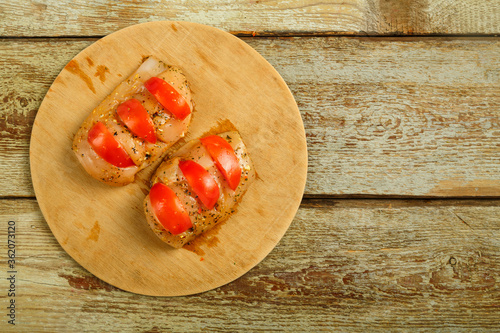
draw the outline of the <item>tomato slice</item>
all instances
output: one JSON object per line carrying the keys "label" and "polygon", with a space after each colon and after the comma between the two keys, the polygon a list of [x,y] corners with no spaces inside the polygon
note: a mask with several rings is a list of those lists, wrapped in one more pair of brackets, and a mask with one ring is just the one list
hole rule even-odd
{"label": "tomato slice", "polygon": [[146,88],[150,93],[154,95],[158,102],[178,119],[183,120],[192,112],[186,100],[182,95],[177,92],[177,90],[165,81],[157,77],[153,77],[148,80],[144,84]]}
{"label": "tomato slice", "polygon": [[137,136],[151,143],[156,143],[157,139],[155,134],[155,130],[153,122],[151,118],[139,100],[135,99],[130,99],[119,105],[116,111],[119,117],[131,132]]}
{"label": "tomato slice", "polygon": [[211,135],[201,139],[200,140],[203,145],[207,150],[217,166],[225,178],[232,190],[236,189],[240,181],[241,175],[241,167],[237,157],[232,147],[226,140],[219,136],[215,135]]}
{"label": "tomato slice", "polygon": [[186,178],[188,183],[203,204],[208,209],[212,209],[219,198],[219,187],[212,175],[204,168],[199,164],[191,160],[179,161],[179,167]]}
{"label": "tomato slice", "polygon": [[163,183],[156,183],[151,189],[149,194],[152,207],[157,218],[166,230],[175,235],[182,233],[192,227],[192,223],[187,212],[182,203],[173,190]]}
{"label": "tomato slice", "polygon": [[130,167],[135,165],[131,158],[102,122],[97,122],[89,131],[87,141],[96,153],[107,162],[115,166],[123,168]]}

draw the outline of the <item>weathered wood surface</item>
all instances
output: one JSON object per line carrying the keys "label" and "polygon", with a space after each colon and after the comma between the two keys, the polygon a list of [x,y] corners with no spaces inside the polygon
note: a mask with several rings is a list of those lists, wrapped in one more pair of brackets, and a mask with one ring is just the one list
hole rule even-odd
{"label": "weathered wood surface", "polygon": [[[166,298],[142,296],[121,291],[97,279],[83,269],[62,250],[50,231],[33,199],[0,200],[0,238],[6,240],[7,220],[16,221],[17,264],[16,332],[34,332],[44,328],[54,332],[107,331],[113,332],[258,331],[336,331],[341,330],[364,331],[414,331],[445,332],[498,331],[500,327],[499,301],[500,297],[500,201],[341,200],[337,201],[305,200],[287,234],[267,258],[247,274],[230,284],[205,293],[187,297]],[[0,242],[0,260],[5,264],[7,248],[6,242]],[[1,331],[11,331],[3,318],[0,324]],[[8,290],[6,278],[1,278],[0,290]],[[0,303],[6,305],[6,292],[1,292]]]}
{"label": "weathered wood surface", "polygon": [[[0,238],[6,240],[7,220],[17,221],[17,326],[13,328],[2,318],[0,331],[114,331],[118,332],[207,331],[350,331],[500,332],[500,200],[500,50],[500,5],[497,0],[454,0],[238,1],[53,1],[0,2],[0,44]],[[129,25],[156,20],[184,20],[212,25],[240,36],[263,36],[267,38],[243,38],[277,69],[292,90],[301,111],[307,134],[310,161],[306,197],[325,197],[330,199],[305,199],[284,238],[268,257],[243,277],[221,288],[193,296],[172,298],[148,297],[124,292],[99,280],[76,263],[58,245],[33,198],[28,159],[30,133],[35,114],[49,86],[68,61],[97,38]],[[485,38],[414,38],[410,35],[477,35]],[[5,308],[8,301],[6,278],[0,278],[0,303]],[[336,199],[332,197],[395,196],[393,200]],[[277,36],[301,36],[349,35],[353,38],[276,38]],[[443,197],[474,197],[494,197],[498,199],[439,200]],[[0,260],[6,263],[7,243],[0,241]],[[430,200],[403,200],[404,196],[434,198]],[[381,36],[385,38],[358,38],[363,35]],[[71,36],[79,38],[40,38]]]}
{"label": "weathered wood surface", "polygon": [[205,1],[105,1],[101,0],[85,1],[61,1],[53,0],[39,1],[30,0],[26,1],[0,1],[0,20],[9,24],[0,24],[0,36],[28,37],[33,36],[102,36],[131,25],[150,21],[165,20],[189,21],[214,26],[233,33],[246,35],[255,34],[262,35],[285,34],[383,34],[494,34],[500,32],[500,3],[496,0],[450,0],[438,1],[416,0],[353,0],[315,1],[311,0],[293,1],[219,1],[215,0]]}
{"label": "weathered wood surface", "polygon": [[[306,195],[362,196],[373,195],[439,197],[444,196],[500,196],[500,39],[394,38],[309,38],[248,38],[244,39],[270,62],[287,82],[301,110],[307,135],[309,154],[309,170]],[[59,72],[71,58],[95,40],[2,40],[0,44],[0,141],[0,196],[34,196],[29,176],[28,153],[31,127],[38,108],[48,88]],[[98,78],[89,73],[95,84],[101,84]]]}

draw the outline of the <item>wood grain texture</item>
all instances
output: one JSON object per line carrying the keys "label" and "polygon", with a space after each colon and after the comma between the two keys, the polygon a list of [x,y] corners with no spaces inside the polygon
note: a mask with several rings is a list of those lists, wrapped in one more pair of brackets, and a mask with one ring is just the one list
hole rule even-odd
{"label": "wood grain texture", "polygon": [[500,3],[495,0],[444,0],[438,1],[416,0],[351,0],[315,1],[311,0],[293,1],[220,1],[216,0],[204,1],[121,1],[117,2],[101,0],[85,1],[66,1],[47,0],[42,2],[30,0],[21,2],[0,2],[0,20],[10,22],[0,26],[0,36],[103,36],[130,25],[152,21],[165,20],[189,21],[214,26],[237,34],[250,35],[254,33],[258,35],[329,34],[405,34],[494,34],[500,32]]}
{"label": "wood grain texture", "polygon": [[[498,196],[500,192],[500,61],[498,57],[500,42],[498,38],[449,40],[445,38],[382,39],[370,38],[273,38],[259,39],[245,38],[247,42],[261,54],[277,69],[292,91],[301,111],[307,136],[310,161],[306,195],[393,195],[438,197],[445,196]],[[0,168],[7,177],[0,178],[0,196],[33,196],[33,191],[28,176],[28,145],[32,122],[44,94],[58,73],[73,56],[95,40],[53,40],[3,41],[0,45],[0,101],[0,127],[2,138],[0,142]],[[99,78],[91,76],[96,86],[100,84]]]}
{"label": "wood grain texture", "polygon": [[[500,200],[438,200],[442,197],[499,196],[500,162],[500,84],[499,45],[500,7],[498,0],[466,0],[228,1],[51,1],[0,2],[0,36],[12,39],[0,40],[0,233],[0,261],[7,262],[7,220],[17,221],[17,327],[0,320],[0,331],[103,332],[273,331],[444,332],[500,332],[500,236]],[[84,36],[103,36],[130,25],[155,20],[184,20],[212,25],[240,36],[359,35],[378,35],[386,38],[243,38],[279,71],[297,99],[306,130],[310,160],[306,196],[426,196],[434,200],[305,199],[285,236],[265,260],[236,281],[215,290],[193,296],[169,298],[143,296],[124,292],[96,278],[70,258],[57,242],[43,218],[36,201],[19,197],[34,197],[29,168],[29,139],[35,115],[47,90],[67,62],[97,39]],[[486,39],[413,38],[409,35],[489,35]],[[0,306],[7,307],[7,279],[0,278]],[[96,88],[101,80],[90,74]],[[77,39],[39,38],[73,36]]]}
{"label": "wood grain texture", "polygon": [[[14,220],[16,224],[17,260],[17,331],[32,332],[45,328],[53,332],[82,331],[97,332],[222,331],[367,331],[387,331],[494,332],[500,329],[498,301],[500,297],[500,201],[494,201],[336,200],[332,201],[310,200],[304,202],[286,235],[266,259],[238,280],[209,292],[186,297],[167,298],[142,296],[121,291],[99,280],[83,269],[64,252],[51,233],[33,199],[4,200],[0,200],[0,216],[3,221]],[[6,261],[6,242],[0,242],[0,260]],[[6,239],[7,226],[4,222],[0,230],[0,238]],[[3,319],[0,328],[4,332],[11,331]],[[6,279],[0,279],[0,289],[7,290]],[[3,307],[8,300],[4,292],[0,298]]]}
{"label": "wood grain texture", "polygon": [[418,0],[380,0],[378,3],[379,14],[378,21],[379,23],[377,33],[410,35],[415,34],[495,34],[499,32],[500,12],[500,3],[495,0],[476,1],[474,0],[442,0],[438,1]]}
{"label": "wood grain texture", "polygon": [[[221,286],[241,276],[263,259],[274,247],[286,231],[301,201],[307,174],[307,150],[304,128],[299,110],[286,84],[270,64],[248,45],[230,34],[208,26],[183,22],[151,22],[130,27],[103,38],[74,57],[69,64],[80,67],[78,76],[66,66],[51,86],[36,116],[31,137],[30,164],[33,184],[40,207],[55,236],[66,251],[78,262],[95,275],[119,288],[137,293],[158,296],[175,296],[197,293]],[[203,248],[203,258],[187,249],[175,250],[158,239],[147,225],[143,205],[154,166],[138,174],[135,183],[114,189],[95,180],[82,169],[71,148],[75,134],[89,114],[108,95],[114,96],[116,86],[134,74],[144,57],[150,55],[184,71],[191,90],[194,108],[189,128],[183,139],[187,142],[209,134],[228,131],[216,129],[226,122],[231,123],[241,136],[257,176],[228,220],[216,233],[217,243]],[[100,65],[110,69],[105,82],[92,74]]]}
{"label": "wood grain texture", "polygon": [[351,195],[472,196],[497,196],[500,192],[500,145],[500,81],[499,39],[483,40],[409,39],[401,40],[371,39],[319,39],[281,40],[279,44],[267,39],[254,47],[261,53],[274,44],[281,50],[297,50],[281,61],[273,62],[293,92],[303,116],[309,145],[309,180],[305,193]]}

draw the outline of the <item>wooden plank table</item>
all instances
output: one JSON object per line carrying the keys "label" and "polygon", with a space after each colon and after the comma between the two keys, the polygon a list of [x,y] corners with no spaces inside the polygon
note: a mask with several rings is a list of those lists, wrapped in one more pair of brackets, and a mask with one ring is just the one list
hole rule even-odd
{"label": "wooden plank table", "polygon": [[[37,1],[9,2],[2,0],[0,4],[0,153],[0,256],[1,262],[0,303],[3,310],[0,331],[100,332],[271,331],[500,331],[500,55],[500,3],[495,0],[449,0],[433,2],[420,0],[274,1],[77,1]],[[101,37],[129,25],[156,20],[184,20],[210,25],[233,33],[254,48],[275,67],[292,90],[304,120],[309,152],[308,178],[301,207],[282,241],[262,262],[236,281],[205,293],[183,297],[150,297],[124,292],[96,278],[68,256],[56,241],[39,209],[31,183],[29,164],[29,145],[32,125],[40,104],[54,79],[71,57]],[[16,269],[15,296],[9,295],[8,226],[16,223]],[[15,299],[15,326],[8,323],[10,299]]]}

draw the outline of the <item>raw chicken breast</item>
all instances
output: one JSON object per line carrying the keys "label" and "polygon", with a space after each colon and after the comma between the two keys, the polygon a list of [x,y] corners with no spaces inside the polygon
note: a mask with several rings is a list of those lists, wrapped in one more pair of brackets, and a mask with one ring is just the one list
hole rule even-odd
{"label": "raw chicken breast", "polygon": [[[238,132],[234,131],[219,134],[217,135],[227,141],[234,151],[241,174],[237,187],[233,190],[205,146],[200,140],[194,140],[189,142],[161,164],[153,176],[151,181],[153,188],[156,183],[166,184],[173,191],[188,213],[191,224],[190,228],[178,234],[171,233],[159,220],[149,195],[144,199],[144,208],[148,224],[157,236],[163,241],[176,248],[180,248],[217,224],[225,220],[235,212],[236,207],[251,183],[255,180],[256,174],[246,148]],[[202,204],[192,187],[188,182],[179,165],[183,161],[194,161],[203,167],[213,178],[219,189],[219,194],[215,206],[209,209]]]}
{"label": "raw chicken breast", "polygon": [[[93,177],[109,185],[125,185],[134,181],[136,173],[145,168],[157,159],[164,155],[167,149],[185,135],[189,126],[193,104],[191,93],[186,77],[178,68],[168,65],[150,56],[146,59],[136,71],[116,87],[114,91],[101,102],[86,119],[74,137],[72,148],[82,166]],[[148,113],[157,140],[150,142],[134,134],[117,113],[117,109],[122,103],[135,98]],[[177,118],[171,111],[166,109],[146,87],[148,80],[154,77],[160,78],[171,87],[173,96],[177,96],[177,100],[185,103],[189,109],[189,115],[182,119]],[[95,147],[96,142],[102,145],[102,137],[91,138],[89,132],[98,122],[102,123],[117,142],[119,150],[123,149],[133,163],[123,164],[118,164],[105,158],[102,152],[106,147]],[[107,142],[112,141],[111,136],[107,135]]]}

